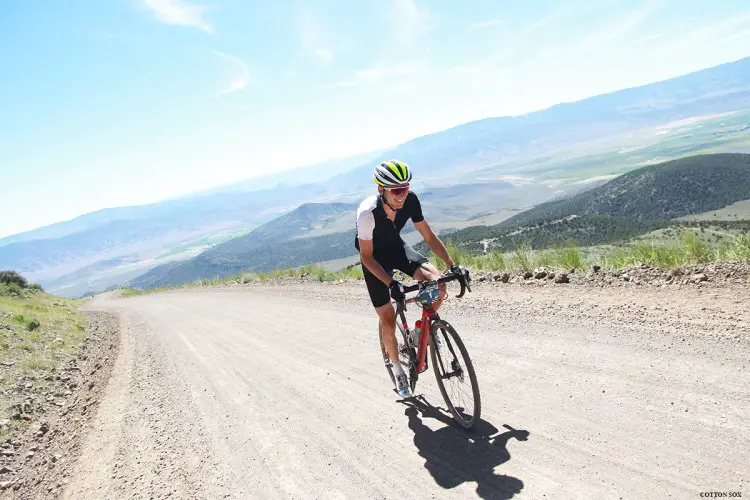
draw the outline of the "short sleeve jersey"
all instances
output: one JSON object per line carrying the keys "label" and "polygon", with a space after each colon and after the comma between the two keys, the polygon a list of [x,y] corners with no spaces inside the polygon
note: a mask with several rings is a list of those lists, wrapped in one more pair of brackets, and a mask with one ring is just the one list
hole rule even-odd
{"label": "short sleeve jersey", "polygon": [[387,252],[389,248],[404,246],[400,236],[400,232],[410,218],[415,224],[424,220],[420,201],[414,192],[409,192],[402,208],[398,210],[394,221],[389,220],[384,210],[382,196],[372,196],[363,200],[356,211],[356,225],[357,233],[355,239],[355,246],[359,251],[359,239],[373,240],[374,253]]}

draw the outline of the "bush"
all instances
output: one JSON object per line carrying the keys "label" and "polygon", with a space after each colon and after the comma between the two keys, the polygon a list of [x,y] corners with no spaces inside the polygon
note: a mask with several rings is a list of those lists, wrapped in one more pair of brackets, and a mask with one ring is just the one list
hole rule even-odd
{"label": "bush", "polygon": [[745,233],[736,237],[735,239],[725,243],[717,250],[717,258],[724,260],[750,262],[750,233]]}
{"label": "bush", "polygon": [[41,292],[43,293],[45,291],[41,284],[35,283],[33,283],[28,285],[27,289],[31,291],[37,292]]}
{"label": "bush", "polygon": [[24,297],[23,289],[16,283],[0,283],[0,296],[19,297]]}
{"label": "bush", "polygon": [[565,242],[565,244],[560,246],[555,249],[556,262],[557,266],[567,270],[572,269],[581,269],[585,267],[584,259],[578,242],[574,240],[569,240]]}
{"label": "bush", "polygon": [[712,253],[708,245],[698,240],[696,234],[688,229],[684,229],[681,236],[682,250],[684,257],[683,257],[686,262],[696,264],[706,263],[712,260]]}
{"label": "bush", "polygon": [[533,267],[534,253],[531,246],[528,242],[523,242],[515,248],[513,258],[514,266],[524,271],[530,271]]}
{"label": "bush", "polygon": [[15,271],[0,271],[0,283],[11,284],[16,284],[21,288],[25,288],[28,286],[28,282],[22,275]]}

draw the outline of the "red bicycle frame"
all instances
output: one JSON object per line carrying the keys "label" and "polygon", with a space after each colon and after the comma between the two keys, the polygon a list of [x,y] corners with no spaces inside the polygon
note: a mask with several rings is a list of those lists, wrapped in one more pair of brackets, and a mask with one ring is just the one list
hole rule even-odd
{"label": "red bicycle frame", "polygon": [[[427,349],[429,338],[429,332],[431,327],[431,323],[434,317],[438,316],[437,312],[430,310],[426,307],[422,307],[421,330],[417,347],[417,372],[422,373],[427,369],[426,362]],[[402,310],[401,316],[403,329],[407,332],[411,331],[408,325],[405,315]],[[404,301],[407,303],[416,303],[418,298],[414,297]]]}

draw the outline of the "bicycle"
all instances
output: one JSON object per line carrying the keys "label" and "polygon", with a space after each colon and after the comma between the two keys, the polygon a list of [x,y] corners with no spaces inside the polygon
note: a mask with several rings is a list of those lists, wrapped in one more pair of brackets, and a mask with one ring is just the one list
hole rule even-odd
{"label": "bicycle", "polygon": [[[440,298],[439,284],[455,281],[460,281],[461,291],[456,297],[461,299],[467,290],[471,292],[469,272],[465,269],[462,274],[443,277],[436,280],[425,280],[404,288],[405,293],[418,292],[415,296],[397,303],[397,326],[403,338],[403,343],[397,338],[399,359],[407,376],[413,395],[419,375],[428,369],[427,350],[429,346],[433,366],[438,387],[456,422],[465,429],[473,429],[480,418],[481,404],[478,383],[471,359],[465,346],[455,329],[436,312],[430,306]],[[473,403],[471,408],[453,403],[457,395],[452,390],[450,397],[444,383],[454,378],[462,384],[465,380],[467,374],[470,382]],[[405,314],[407,304],[415,303],[423,309],[421,319],[415,326],[414,330],[409,329]],[[379,325],[379,338],[386,368],[395,386],[395,377],[392,370],[392,365],[382,340],[382,330]],[[463,364],[459,361],[454,344],[463,359]],[[421,322],[421,331],[415,337],[415,331]],[[449,364],[443,361],[451,356]],[[471,414],[466,414],[467,409],[473,410]],[[450,371],[446,373],[446,366],[450,366]]]}

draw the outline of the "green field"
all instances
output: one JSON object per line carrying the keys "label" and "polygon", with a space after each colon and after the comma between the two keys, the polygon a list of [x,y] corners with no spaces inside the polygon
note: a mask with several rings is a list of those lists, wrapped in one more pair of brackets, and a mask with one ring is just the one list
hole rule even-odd
{"label": "green field", "polygon": [[735,203],[723,208],[698,214],[689,215],[677,219],[677,220],[692,221],[733,220],[750,219],[750,199]]}
{"label": "green field", "polygon": [[210,247],[240,236],[247,234],[250,230],[248,229],[244,229],[229,233],[224,233],[215,235],[192,242],[188,244],[176,247],[154,258],[157,260],[165,259],[182,254],[187,253],[197,254]]}
{"label": "green field", "polygon": [[706,115],[647,128],[610,139],[560,150],[548,157],[498,166],[478,172],[483,177],[493,178],[499,175],[518,175],[540,181],[555,181],[563,183],[571,183],[612,175],[619,175],[641,167],[687,156],[710,153],[750,151],[750,111],[736,111],[717,115]]}

